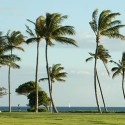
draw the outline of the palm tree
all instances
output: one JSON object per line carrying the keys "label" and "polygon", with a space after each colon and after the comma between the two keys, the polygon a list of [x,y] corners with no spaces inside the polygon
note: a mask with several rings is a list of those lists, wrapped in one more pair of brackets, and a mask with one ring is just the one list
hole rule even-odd
{"label": "palm tree", "polygon": [[[52,95],[53,86],[53,83],[56,81],[62,82],[66,82],[65,81],[63,78],[67,77],[67,73],[63,71],[64,69],[65,68],[60,65],[62,64],[56,64],[52,65],[52,67],[49,67],[50,78],[51,80],[50,79],[51,83],[51,91],[50,91]],[[38,81],[48,80],[48,78],[43,78]],[[58,112],[57,108],[56,111]],[[51,105],[51,104],[50,103],[50,105]],[[56,107],[55,106],[55,108],[56,108]],[[52,110],[51,109],[51,111],[52,111]]]}
{"label": "palm tree", "polygon": [[50,97],[54,111],[54,112],[58,112],[57,111],[54,105],[51,92],[51,82],[49,70],[48,54],[48,46],[54,45],[52,41],[53,40],[61,43],[70,44],[77,46],[76,43],[76,41],[75,40],[71,38],[65,37],[65,35],[74,35],[75,33],[74,27],[72,26],[65,26],[61,25],[61,24],[64,19],[68,19],[67,18],[66,14],[65,16],[62,16],[62,15],[58,13],[54,13],[50,14],[51,13],[46,13],[45,23],[43,24],[45,24],[41,31],[44,32],[44,36],[46,43],[45,54],[46,62],[46,66],[48,78],[48,82],[49,88]]}
{"label": "palm tree", "polygon": [[28,41],[26,41],[28,44],[34,42],[38,43],[37,44],[37,50],[36,65],[35,78],[36,88],[35,86],[36,90],[36,99],[35,112],[38,112],[38,73],[39,59],[39,48],[40,42],[43,37],[43,32],[41,32],[44,24],[44,20],[42,18],[44,17],[41,16],[36,19],[36,23],[32,22],[34,21],[28,20],[26,20],[34,24],[35,28],[35,33],[33,33],[33,31],[27,26],[26,25],[27,30],[25,31],[32,37],[26,40]]}
{"label": "palm tree", "polygon": [[123,52],[122,57],[121,61],[120,59],[118,63],[112,60],[110,62],[115,64],[116,66],[117,67],[113,67],[111,71],[113,72],[113,74],[112,78],[113,78],[120,74],[122,75],[122,86],[123,96],[125,100],[125,95],[124,84],[125,70],[125,52]]}
{"label": "palm tree", "polygon": [[[15,49],[19,50],[24,51],[22,47],[18,46],[24,42],[24,37],[21,33],[20,31],[16,31],[10,32],[10,29],[7,33],[6,37],[5,35],[6,43],[6,49],[7,47],[9,51],[10,49],[10,57],[11,55],[10,61],[13,61],[12,57],[13,55],[13,49]],[[9,112],[11,112],[11,99],[10,94],[11,96],[10,83],[11,85],[10,80],[11,66],[12,65],[9,65],[8,76],[8,84],[9,98]],[[13,68],[19,68],[21,67],[19,65],[15,65],[15,67],[13,65]],[[19,58],[18,62],[20,60]]]}
{"label": "palm tree", "polygon": [[98,9],[97,9],[95,10],[94,11],[92,15],[92,21],[89,22],[90,25],[95,35],[96,39],[96,44],[95,57],[94,72],[94,83],[95,93],[96,101],[99,113],[100,111],[101,113],[101,110],[98,99],[97,88],[96,82],[97,74],[96,70],[97,62],[97,58],[96,58],[98,51],[98,47],[100,43],[100,40],[101,36],[105,36],[109,38],[112,38],[125,39],[125,36],[121,34],[120,35],[119,29],[123,28],[125,25],[122,25],[120,20],[114,20],[115,17],[120,15],[120,13],[113,13],[109,10],[103,10],[97,19]]}
{"label": "palm tree", "polygon": [[[104,45],[99,45],[98,48],[98,52],[96,58],[101,60],[103,63],[106,70],[109,76],[109,72],[108,69],[106,65],[108,63],[108,59],[112,56],[110,56],[108,50],[107,50],[102,46]],[[101,94],[101,96],[102,98],[105,111],[107,112],[107,108],[106,107],[104,98],[101,86],[98,74],[97,69],[96,67],[96,69],[97,79],[99,87]],[[91,57],[87,58],[86,61],[87,62],[95,58],[95,54],[91,53],[89,53]]]}

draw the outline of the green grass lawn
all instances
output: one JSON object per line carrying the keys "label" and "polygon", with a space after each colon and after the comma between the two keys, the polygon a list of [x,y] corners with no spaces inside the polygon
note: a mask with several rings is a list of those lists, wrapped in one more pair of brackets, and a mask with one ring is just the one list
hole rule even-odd
{"label": "green grass lawn", "polygon": [[88,113],[60,113],[56,114],[46,113],[37,113],[19,112],[15,112],[11,113],[7,112],[2,112],[4,113],[0,113],[0,125],[125,125],[125,114],[119,113],[110,113],[106,114]]}

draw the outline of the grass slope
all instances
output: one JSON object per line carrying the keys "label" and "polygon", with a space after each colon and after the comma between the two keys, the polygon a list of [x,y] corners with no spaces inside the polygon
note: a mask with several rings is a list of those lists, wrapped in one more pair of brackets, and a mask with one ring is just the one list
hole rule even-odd
{"label": "grass slope", "polygon": [[4,113],[0,113],[0,125],[125,125],[125,114],[119,113],[100,114],[94,113],[60,113],[56,114],[46,113],[37,113],[19,112],[20,113],[16,112],[11,113],[3,112]]}

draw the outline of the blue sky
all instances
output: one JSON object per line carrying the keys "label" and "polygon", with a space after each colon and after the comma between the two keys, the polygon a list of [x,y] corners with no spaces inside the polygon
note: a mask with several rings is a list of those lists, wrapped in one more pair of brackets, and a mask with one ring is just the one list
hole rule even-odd
{"label": "blue sky", "polygon": [[[33,21],[40,15],[44,15],[48,12],[52,13],[57,12],[63,15],[68,15],[68,19],[64,21],[64,25],[71,25],[75,27],[76,35],[72,37],[78,42],[79,48],[76,48],[72,46],[61,45],[56,43],[54,47],[49,48],[49,61],[50,65],[57,63],[61,63],[62,65],[68,73],[68,76],[65,83],[54,83],[54,89],[53,93],[55,104],[58,106],[68,106],[69,102],[73,106],[96,106],[94,94],[93,71],[93,62],[85,63],[85,59],[89,56],[88,52],[94,52],[95,48],[95,37],[89,25],[89,21],[91,21],[91,16],[94,9],[98,8],[100,12],[105,9],[109,9],[113,12],[120,12],[121,16],[117,17],[125,24],[125,11],[124,7],[125,1],[123,0],[120,1],[116,0],[115,1],[111,0],[86,0],[88,1],[82,0],[65,0],[61,1],[57,0],[20,0],[22,1],[16,0],[1,0],[0,9],[0,17],[1,30],[5,34],[9,29],[13,31],[14,30],[20,30],[27,37],[26,31],[25,24],[29,25],[33,29],[32,24],[28,23],[25,19],[29,19]],[[22,69],[18,70],[12,70],[11,78],[12,104],[13,106],[17,106],[19,104],[24,107],[28,102],[27,97],[18,95],[15,93],[15,89],[21,84],[30,80],[34,80],[35,68],[36,48],[36,44],[31,45],[23,45],[25,52],[16,52],[23,60],[19,63]],[[101,62],[100,61],[98,66],[100,79],[102,86],[105,99],[107,106],[124,106],[125,102],[123,98],[121,87],[121,78],[120,76],[112,80],[112,78],[107,76],[106,72]],[[125,47],[125,41],[117,40],[114,39],[102,38],[101,41],[104,46],[109,50],[112,56],[113,60],[117,61],[117,60],[121,59],[122,53]],[[39,74],[39,78],[46,76],[45,65],[44,45],[44,41],[42,41],[40,49],[40,59]],[[7,73],[8,67],[2,67],[0,71],[0,86],[3,86],[7,88]],[[8,96],[4,96],[3,98],[0,98],[0,106],[8,105]],[[39,84],[44,90],[48,92],[48,86],[46,82],[42,83]],[[114,65],[108,64],[109,70]],[[125,28],[120,32],[125,33]],[[102,103],[100,100],[101,105],[102,107]]]}

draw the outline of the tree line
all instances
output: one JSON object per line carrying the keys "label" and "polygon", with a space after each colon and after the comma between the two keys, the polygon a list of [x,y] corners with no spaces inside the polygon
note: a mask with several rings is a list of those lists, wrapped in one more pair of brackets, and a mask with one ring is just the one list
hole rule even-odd
{"label": "tree line", "polygon": [[[52,84],[56,81],[54,80],[61,81],[65,81],[63,78],[67,76],[67,73],[62,71],[64,68],[59,64],[54,64],[51,68],[49,65],[48,50],[48,46],[52,46],[55,45],[53,41],[58,42],[63,44],[72,45],[78,47],[76,40],[75,40],[69,36],[71,36],[75,35],[75,30],[73,26],[67,25],[62,25],[63,21],[69,17],[66,15],[62,15],[58,13],[46,13],[46,16],[39,16],[34,23],[32,20],[27,19],[28,22],[33,24],[34,28],[34,30],[33,30],[28,26],[26,24],[26,32],[27,32],[29,36],[25,38],[25,36],[19,31],[12,31],[11,33],[10,29],[5,36],[0,31],[0,66],[4,66],[7,65],[8,67],[8,84],[9,106],[9,110],[11,113],[11,99],[10,95],[11,95],[10,89],[11,85],[10,80],[11,68],[20,68],[20,66],[16,64],[16,61],[20,61],[22,59],[13,53],[13,49],[24,51],[24,50],[21,46],[21,44],[26,43],[24,44],[36,43],[37,52],[36,57],[36,61],[35,80],[34,78],[35,86],[35,90],[32,92],[35,92],[35,112],[38,112],[39,100],[39,82],[42,80],[46,80],[48,81],[48,85],[50,102],[52,106],[52,112],[58,112],[58,111],[54,103],[52,93]],[[88,61],[94,58],[94,84],[95,96],[98,109],[98,112],[102,113],[100,106],[98,98],[97,87],[98,84],[106,113],[109,110],[107,110],[103,94],[97,68],[97,63],[99,59],[103,62],[105,68],[109,76],[109,71],[107,67],[108,62],[114,63],[118,66],[113,68],[112,69],[113,73],[114,71],[113,78],[118,74],[120,74],[123,76],[122,79],[122,88],[124,97],[125,97],[124,86],[125,57],[125,53],[123,53],[123,55],[122,59],[118,63],[110,59],[111,57],[107,49],[105,49],[103,45],[101,43],[101,37],[104,36],[110,38],[115,38],[123,40],[125,40],[125,36],[120,33],[120,29],[124,27],[125,27],[125,25],[122,24],[120,20],[115,19],[116,17],[120,15],[120,13],[114,13],[109,10],[104,10],[98,15],[98,9],[95,9],[93,13],[92,14],[92,19],[89,23],[91,28],[93,31],[95,35],[96,41],[95,39],[96,46],[95,53],[89,53],[91,57],[85,60]],[[39,51],[39,47],[43,40],[45,41],[45,54],[46,68],[47,76],[48,77],[39,79],[38,77],[39,59],[40,54]],[[7,53],[10,52],[10,54]]]}

